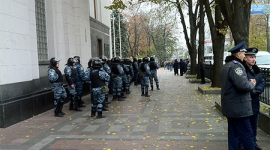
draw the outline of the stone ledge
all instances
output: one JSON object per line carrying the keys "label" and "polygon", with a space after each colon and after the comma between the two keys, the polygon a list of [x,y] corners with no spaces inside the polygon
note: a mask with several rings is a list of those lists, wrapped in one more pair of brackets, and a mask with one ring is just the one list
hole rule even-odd
{"label": "stone ledge", "polygon": [[206,90],[199,86],[198,88],[199,92],[205,95],[206,94],[221,94],[221,90],[212,90],[210,89]]}
{"label": "stone ledge", "polygon": [[[189,82],[192,83],[201,83],[201,79],[200,79],[193,81],[191,80],[196,78],[193,78],[191,79],[190,77]],[[205,83],[210,83],[211,81],[209,79],[205,78]]]}

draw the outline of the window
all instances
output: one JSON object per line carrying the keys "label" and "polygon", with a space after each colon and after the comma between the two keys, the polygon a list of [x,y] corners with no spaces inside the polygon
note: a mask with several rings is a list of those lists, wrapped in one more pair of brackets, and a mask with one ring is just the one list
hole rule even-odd
{"label": "window", "polygon": [[36,23],[37,39],[38,56],[38,60],[41,61],[48,60],[47,43],[46,23],[45,8],[45,4],[44,0],[35,0]]}

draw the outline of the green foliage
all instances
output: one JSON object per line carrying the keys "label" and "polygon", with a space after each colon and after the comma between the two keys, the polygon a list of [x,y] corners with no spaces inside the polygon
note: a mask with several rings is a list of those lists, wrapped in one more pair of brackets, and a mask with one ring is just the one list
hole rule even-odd
{"label": "green foliage", "polygon": [[125,9],[127,7],[123,2],[122,0],[113,0],[112,5],[108,6],[105,6],[106,9],[114,10],[117,9]]}
{"label": "green foliage", "polygon": [[[123,21],[123,17],[121,13],[117,10],[114,10],[112,14],[113,18],[114,16],[114,22],[112,18],[111,22],[111,26],[112,32],[111,31],[112,43],[112,49],[114,52],[114,48],[116,51],[116,56],[120,56],[120,43],[121,41],[121,45],[122,57],[127,57],[129,52],[129,48],[127,36],[127,32],[126,25]],[[119,18],[120,20],[120,36],[119,33]],[[115,38],[115,48],[114,47],[114,36]],[[114,26],[114,31],[113,28],[113,24]],[[121,40],[120,42],[120,38],[121,36]],[[120,19],[119,17],[120,15]],[[115,33],[115,36],[114,35]]]}

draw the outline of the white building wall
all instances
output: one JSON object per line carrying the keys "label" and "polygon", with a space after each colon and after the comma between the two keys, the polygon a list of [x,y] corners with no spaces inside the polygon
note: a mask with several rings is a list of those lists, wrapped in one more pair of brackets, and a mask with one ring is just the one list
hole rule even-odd
{"label": "white building wall", "polygon": [[39,78],[38,64],[37,43],[36,33],[35,4],[35,0],[1,0],[0,3],[0,55],[0,85],[26,81]]}
{"label": "white building wall", "polygon": [[91,50],[90,33],[89,10],[89,0],[46,0],[47,29],[48,47],[49,58],[53,57],[57,57],[61,59],[60,66],[60,70],[63,72],[66,62],[69,57],[73,57],[77,55],[81,57],[81,62],[84,67],[86,67],[89,59],[91,58]]}

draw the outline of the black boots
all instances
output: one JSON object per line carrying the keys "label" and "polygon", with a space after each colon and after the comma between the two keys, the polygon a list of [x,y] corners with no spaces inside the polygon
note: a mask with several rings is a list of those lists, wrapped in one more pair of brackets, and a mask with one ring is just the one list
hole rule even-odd
{"label": "black boots", "polygon": [[145,97],[150,97],[150,95],[148,95],[148,88],[145,88]]}
{"label": "black boots", "polygon": [[126,94],[130,94],[131,93],[129,89],[127,89],[126,92]]}
{"label": "black boots", "polygon": [[151,90],[153,90],[153,85],[151,85]]}
{"label": "black boots", "polygon": [[70,104],[69,106],[69,110],[74,110],[74,100],[73,96],[71,96],[69,97],[70,101],[69,105]]}
{"label": "black boots", "polygon": [[96,118],[98,119],[100,118],[104,118],[106,117],[102,116],[102,111],[98,111],[98,114]]}
{"label": "black boots", "polygon": [[117,98],[117,96],[113,96],[112,101],[116,100]]}
{"label": "black boots", "polygon": [[56,104],[54,112],[56,117],[63,117],[63,114],[61,114],[61,102],[60,101],[62,100],[56,100]]}
{"label": "black boots", "polygon": [[141,96],[145,96],[144,92],[143,90]]}
{"label": "black boots", "polygon": [[125,101],[123,97],[122,96],[118,96],[118,101]]}
{"label": "black boots", "polygon": [[96,111],[93,111],[92,109],[91,113],[91,117],[97,116],[96,115]]}
{"label": "black boots", "polygon": [[157,85],[157,90],[160,90],[159,85]]}

